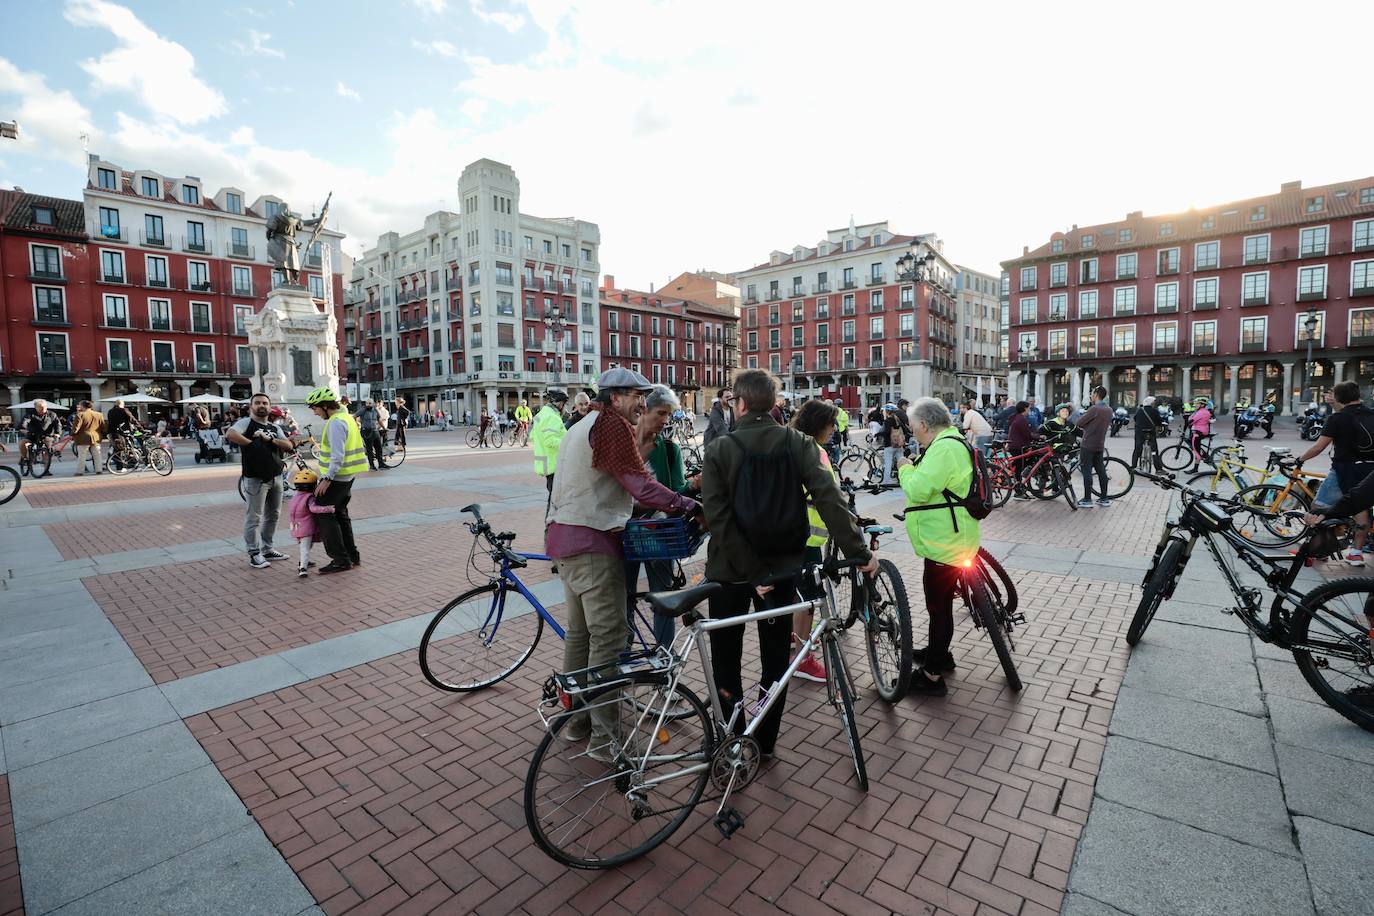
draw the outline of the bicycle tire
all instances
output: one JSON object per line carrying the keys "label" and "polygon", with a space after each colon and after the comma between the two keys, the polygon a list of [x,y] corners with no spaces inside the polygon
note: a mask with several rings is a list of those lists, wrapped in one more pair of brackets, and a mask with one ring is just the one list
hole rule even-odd
{"label": "bicycle tire", "polygon": [[20,491],[22,484],[21,474],[9,465],[0,465],[0,501],[0,505],[4,505],[16,497]]}
{"label": "bicycle tire", "polygon": [[[590,856],[590,842],[581,844],[583,855],[575,855],[553,837],[543,822],[540,789],[545,782],[541,777],[556,766],[559,752],[581,742],[571,742],[561,737],[564,729],[574,718],[575,710],[554,717],[532,756],[525,780],[523,804],[527,828],[537,846],[553,859],[568,867],[597,870],[615,867],[643,856],[667,840],[688,818],[704,793],[711,769],[709,765],[700,767],[683,800],[673,799],[672,818],[637,845],[608,856]],[[690,705],[701,727],[701,746],[695,749],[696,737],[686,734],[690,717],[679,720],[672,730],[664,729],[669,741],[684,737],[682,760],[699,757],[709,764],[716,750],[718,733],[704,703],[687,687],[679,682],[669,697]],[[594,706],[609,692],[631,690],[636,687],[663,688],[668,682],[666,675],[647,673],[632,675],[628,681],[589,692],[584,699],[584,706]],[[589,778],[609,787],[603,794],[628,795],[628,782],[622,789],[621,779],[606,782],[604,764],[588,765],[590,759],[584,751],[571,757],[583,761],[575,765]],[[636,817],[631,809],[627,814],[624,829],[603,832],[611,841],[624,839],[648,821],[648,817]],[[564,801],[555,800],[554,814],[581,796],[579,791]],[[620,771],[627,776],[638,768],[626,768]],[[664,780],[654,787],[668,785]]]}
{"label": "bicycle tire", "polygon": [[174,462],[171,454],[166,448],[158,446],[148,451],[148,465],[158,476],[165,477],[169,476],[174,470]]}
{"label": "bicycle tire", "polygon": [[1243,474],[1234,474],[1234,479],[1223,475],[1218,477],[1217,472],[1201,472],[1188,478],[1186,484],[1190,487],[1214,494],[1229,501],[1233,501],[1241,490],[1252,486]]}
{"label": "bicycle tire", "polygon": [[1057,474],[1055,465],[1047,461],[1036,473],[1027,475],[1023,478],[1026,490],[1035,498],[1047,501],[1055,500],[1062,495],[1064,487],[1064,479]]}
{"label": "bicycle tire", "polygon": [[466,439],[467,446],[470,448],[476,448],[480,445],[481,438],[477,429],[473,428],[468,432]]}
{"label": "bicycle tire", "polygon": [[[1244,508],[1234,518],[1239,522],[1246,515],[1258,524],[1237,526],[1243,536],[1263,546],[1276,547],[1288,546],[1304,538],[1309,532],[1301,517],[1312,508],[1307,497],[1295,488],[1280,483],[1265,483],[1246,487],[1236,494],[1233,500]],[[1289,493],[1280,502],[1286,488]]]}
{"label": "bicycle tire", "polygon": [[[532,655],[543,633],[544,619],[535,607],[516,590],[496,580],[463,593],[437,612],[425,629],[418,651],[420,668],[427,681],[439,689],[452,692],[471,692],[489,687],[507,678],[522,666]],[[489,650],[504,623],[511,619],[506,612],[506,603],[512,596],[527,605],[534,617],[533,632],[528,643],[510,663],[500,662],[495,672],[476,676],[445,677],[439,672],[454,667],[445,656],[464,643],[475,642],[474,649]],[[479,638],[467,639],[468,634],[481,634],[494,614],[496,623],[492,636],[485,640]],[[441,632],[440,628],[447,618],[450,626],[459,628],[454,633]],[[510,645],[523,644],[524,640],[517,637]],[[516,632],[516,627],[508,625],[507,632]],[[473,615],[465,619],[458,619],[465,614]],[[489,598],[492,603],[487,605],[483,598]]]}
{"label": "bicycle tire", "polygon": [[970,599],[974,607],[973,609],[991,641],[1010,690],[1018,693],[1023,686],[1011,652],[1003,620],[998,615],[982,573],[979,572],[972,576],[969,583]]}
{"label": "bicycle tire", "polygon": [[873,465],[862,453],[851,451],[842,456],[841,461],[838,467],[841,479],[866,480],[868,473]]}
{"label": "bicycle tire", "polygon": [[319,461],[321,460],[321,451],[319,445],[316,443],[312,442],[308,444],[306,453],[308,458],[312,460]]}
{"label": "bicycle tire", "polygon": [[991,507],[995,509],[1003,507],[1008,503],[1012,496],[1016,485],[1016,479],[1004,470],[994,467],[990,475],[990,489],[989,498]]}
{"label": "bicycle tire", "polygon": [[50,475],[50,469],[53,456],[52,450],[46,446],[38,446],[29,450],[30,474],[36,479]]}
{"label": "bicycle tire", "polygon": [[977,553],[985,569],[990,569],[995,573],[1003,588],[999,589],[996,581],[989,577],[985,577],[990,590],[999,601],[1005,609],[1008,615],[1015,615],[1019,606],[1019,595],[1013,581],[998,559],[981,546]]}
{"label": "bicycle tire", "polygon": [[19,459],[19,473],[23,476],[31,476],[31,466],[27,455],[21,455]]}
{"label": "bicycle tire", "polygon": [[1178,538],[1170,538],[1159,558],[1148,575],[1141,598],[1127,631],[1126,638],[1127,644],[1132,647],[1138,644],[1170,589],[1186,548],[1186,542]]}
{"label": "bicycle tire", "polygon": [[[1317,640],[1335,640],[1334,647],[1349,647],[1354,668],[1362,673],[1363,679],[1353,687],[1374,692],[1374,675],[1370,674],[1374,658],[1371,647],[1369,608],[1374,602],[1374,577],[1352,577],[1324,583],[1304,596],[1292,615],[1289,627],[1292,650],[1297,666],[1310,686],[1325,703],[1342,716],[1367,731],[1374,732],[1374,706],[1355,700],[1343,689],[1330,681],[1322,673],[1356,680],[1331,663],[1334,657],[1339,665],[1340,654],[1322,652],[1314,653],[1308,644]],[[1352,612],[1340,613],[1326,610],[1335,598],[1353,592],[1361,592],[1364,596],[1359,602],[1363,622],[1354,621]],[[1314,623],[1319,623],[1323,632],[1313,635]]]}
{"label": "bicycle tire", "polygon": [[405,461],[407,453],[407,449],[406,444],[402,443],[393,446],[390,451],[391,452],[384,457],[389,467],[394,468],[401,466]]}
{"label": "bicycle tire", "polygon": [[1062,467],[1056,466],[1054,471],[1059,487],[1059,495],[1062,495],[1070,509],[1077,512],[1076,494],[1069,471]]}
{"label": "bicycle tire", "polygon": [[856,715],[854,709],[849,677],[837,636],[832,632],[823,637],[828,672],[832,682],[837,702],[836,706],[850,751],[858,786],[864,792],[868,792],[869,784]]}
{"label": "bicycle tire", "polygon": [[241,475],[238,480],[237,487],[238,493],[242,501],[246,502],[247,498],[245,487],[245,478]]}
{"label": "bicycle tire", "polygon": [[1176,444],[1161,451],[1158,456],[1162,467],[1167,470],[1174,471],[1182,471],[1192,466],[1194,457],[1191,448],[1184,444]]}
{"label": "bicycle tire", "polygon": [[1135,481],[1135,470],[1123,459],[1108,456],[1105,460],[1108,474],[1108,481],[1107,498],[1113,500],[1122,498],[1131,490]]}
{"label": "bicycle tire", "polygon": [[[902,577],[892,561],[880,558],[878,572],[867,586],[866,592],[869,596],[869,604],[865,622],[865,633],[871,672],[876,689],[881,699],[890,704],[898,701],[906,694],[913,668],[913,636],[909,603]],[[895,671],[890,681],[882,670],[879,654],[888,651],[889,647],[881,642],[885,634],[890,640],[890,647],[895,656]],[[887,593],[883,594],[883,582],[887,582]]]}
{"label": "bicycle tire", "polygon": [[498,449],[503,446],[505,437],[499,431],[495,434],[488,437],[489,441],[488,443],[489,447]]}

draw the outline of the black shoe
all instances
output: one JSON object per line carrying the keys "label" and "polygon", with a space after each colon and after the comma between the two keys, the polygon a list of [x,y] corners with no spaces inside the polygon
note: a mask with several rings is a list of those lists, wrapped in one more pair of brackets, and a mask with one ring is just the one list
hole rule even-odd
{"label": "black shoe", "polygon": [[923,666],[928,670],[936,671],[943,674],[953,673],[957,668],[951,652],[945,651],[938,664],[928,665],[927,658],[929,651],[928,649],[918,649],[913,651],[913,661],[918,668]]}
{"label": "black shoe", "polygon": [[360,556],[356,555],[352,557],[351,562],[353,566],[362,566]]}
{"label": "black shoe", "polygon": [[261,552],[261,556],[268,560],[283,560],[288,559],[286,555],[274,549],[269,548]]}
{"label": "black shoe", "polygon": [[318,570],[319,575],[329,574],[352,569],[352,563],[340,563],[336,561],[332,561]]}
{"label": "black shoe", "polygon": [[942,697],[947,695],[948,689],[943,678],[932,679],[926,676],[923,669],[917,669],[914,673],[908,688],[908,693],[924,696]]}

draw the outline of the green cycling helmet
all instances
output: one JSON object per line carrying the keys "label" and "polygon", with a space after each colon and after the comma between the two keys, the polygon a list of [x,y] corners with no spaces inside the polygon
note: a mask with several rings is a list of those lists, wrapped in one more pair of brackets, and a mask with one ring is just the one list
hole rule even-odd
{"label": "green cycling helmet", "polygon": [[305,403],[311,406],[327,402],[339,402],[339,397],[333,389],[326,386],[314,389],[305,397]]}
{"label": "green cycling helmet", "polygon": [[1072,406],[1069,402],[1065,402],[1057,405],[1054,410],[1056,414],[1060,410],[1066,409],[1072,410]]}

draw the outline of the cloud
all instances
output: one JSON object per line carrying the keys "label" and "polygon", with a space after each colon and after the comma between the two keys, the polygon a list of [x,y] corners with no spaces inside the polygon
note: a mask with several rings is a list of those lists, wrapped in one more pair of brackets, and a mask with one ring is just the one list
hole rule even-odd
{"label": "cloud", "polygon": [[362,97],[359,92],[349,87],[341,81],[338,81],[336,85],[336,93],[341,97],[355,101],[362,102]]}
{"label": "cloud", "polygon": [[259,32],[253,29],[248,29],[248,43],[237,41],[233,43],[235,50],[242,54],[250,56],[260,56],[281,59],[286,59],[286,53],[280,49],[269,47],[267,43],[271,37],[270,33]]}
{"label": "cloud", "polygon": [[4,140],[8,148],[20,154],[39,155],[59,159],[78,166],[85,162],[80,143],[81,133],[90,134],[94,130],[88,109],[69,92],[50,88],[42,74],[22,71],[6,58],[0,57],[0,98],[8,102],[1,106],[6,112],[8,120],[17,120],[21,127],[19,141]]}
{"label": "cloud", "polygon": [[426,42],[412,39],[412,45],[415,49],[420,50],[427,54],[448,57],[456,57],[459,53],[458,47],[448,41],[439,39]]}
{"label": "cloud", "polygon": [[132,94],[157,115],[184,124],[197,124],[225,113],[228,106],[223,96],[196,76],[194,56],[183,46],[160,36],[146,26],[128,8],[100,0],[69,0],[64,10],[64,17],[75,26],[107,29],[118,40],[119,46],[99,58],[83,61],[80,66],[92,77],[91,89],[97,93],[115,90]]}
{"label": "cloud", "polygon": [[499,26],[512,33],[519,31],[525,24],[525,16],[510,12],[487,10],[485,0],[470,0],[470,7],[473,12],[481,21]]}
{"label": "cloud", "polygon": [[411,0],[412,3],[423,12],[436,15],[444,12],[447,4],[447,0]]}

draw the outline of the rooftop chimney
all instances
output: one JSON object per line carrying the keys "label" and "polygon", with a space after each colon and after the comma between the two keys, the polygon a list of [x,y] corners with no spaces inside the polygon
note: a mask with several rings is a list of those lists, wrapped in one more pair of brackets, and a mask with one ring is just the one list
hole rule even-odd
{"label": "rooftop chimney", "polygon": [[1128,213],[1126,218],[1129,220],[1134,219],[1141,219],[1143,216],[1143,211],[1133,211]]}
{"label": "rooftop chimney", "polygon": [[1302,186],[1302,182],[1300,180],[1296,181],[1291,181],[1282,183],[1280,189],[1281,193],[1301,190]]}
{"label": "rooftop chimney", "polygon": [[1023,256],[1028,255],[1029,251],[1029,247],[1027,246],[1023,246]]}
{"label": "rooftop chimney", "polygon": [[615,288],[615,279],[613,275],[607,274],[603,276],[602,287],[603,290],[610,290]]}

